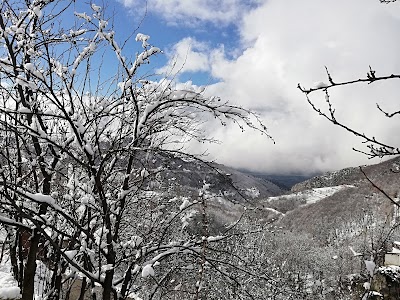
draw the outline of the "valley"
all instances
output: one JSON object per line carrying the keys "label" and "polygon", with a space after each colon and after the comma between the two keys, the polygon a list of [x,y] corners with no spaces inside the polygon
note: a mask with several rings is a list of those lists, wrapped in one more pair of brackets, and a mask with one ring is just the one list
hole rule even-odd
{"label": "valley", "polygon": [[[261,281],[247,282],[246,287],[251,288],[253,297],[261,299],[358,299],[373,292],[377,293],[386,289],[380,285],[378,292],[374,282],[378,275],[393,272],[383,266],[385,253],[392,250],[392,243],[400,239],[400,228],[399,210],[386,196],[391,196],[394,203],[398,201],[398,174],[395,172],[400,164],[400,157],[374,165],[344,169],[316,176],[295,184],[288,190],[260,176],[255,176],[218,164],[210,164],[182,157],[155,156],[149,162],[148,175],[143,183],[142,192],[136,196],[144,201],[138,216],[136,207],[128,213],[121,238],[127,241],[132,240],[134,250],[160,231],[165,231],[159,242],[177,239],[178,243],[191,236],[195,245],[197,236],[205,236],[213,246],[208,254],[211,262],[214,258],[222,262],[222,269],[237,263],[246,271],[259,277]],[[2,279],[8,284],[0,288],[0,295],[14,292],[10,273],[5,272],[10,263],[6,250],[2,255]],[[178,286],[172,276],[170,281],[164,288],[181,292],[183,281]],[[218,299],[229,299],[222,295],[223,290],[210,288]],[[364,261],[376,264],[371,277]],[[396,299],[392,291],[385,291],[386,299]],[[177,278],[186,278],[187,272],[176,273]],[[7,231],[2,230],[2,242],[6,242]],[[187,279],[185,286],[189,289],[192,281]],[[182,261],[183,272],[189,261]],[[48,274],[53,272],[42,264]],[[162,272],[159,266],[154,272]],[[134,299],[140,295],[133,292]],[[141,281],[141,285],[147,285],[146,281]],[[371,182],[382,190],[376,189]],[[281,182],[286,180],[281,176]]]}

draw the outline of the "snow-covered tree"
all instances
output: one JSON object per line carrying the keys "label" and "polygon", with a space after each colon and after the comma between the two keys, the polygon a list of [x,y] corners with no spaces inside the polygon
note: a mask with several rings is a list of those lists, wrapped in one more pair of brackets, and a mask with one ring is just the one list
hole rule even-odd
{"label": "snow-covered tree", "polygon": [[[161,53],[160,48],[150,45],[149,36],[139,33],[135,34],[139,52],[131,58],[126,56],[116,33],[106,20],[106,14],[100,6],[92,3],[85,12],[74,10],[73,1],[50,1],[46,0],[18,1],[4,0],[0,5],[0,171],[0,222],[12,238],[10,250],[14,276],[20,285],[23,299],[34,299],[34,280],[38,274],[36,259],[40,256],[49,269],[48,284],[40,296],[56,299],[67,297],[75,280],[79,278],[82,288],[78,299],[83,299],[85,290],[89,286],[93,288],[92,297],[96,297],[95,286],[101,286],[101,299],[125,299],[128,295],[132,298],[173,298],[177,293],[199,299],[203,297],[209,268],[231,283],[235,278],[234,265],[223,271],[209,246],[227,238],[208,236],[206,226],[197,235],[190,235],[184,230],[193,215],[202,211],[208,196],[207,185],[193,197],[174,198],[169,194],[152,191],[152,187],[163,179],[159,175],[164,167],[161,158],[179,156],[189,158],[183,151],[183,144],[191,139],[209,141],[199,125],[210,116],[219,119],[222,125],[229,121],[238,125],[240,129],[247,127],[268,135],[265,127],[254,113],[242,108],[230,105],[216,97],[206,97],[202,87],[191,86],[178,90],[173,82],[165,78],[151,80],[140,76],[140,68],[154,56]],[[102,64],[106,60],[114,59],[114,64]],[[241,282],[237,281],[233,284],[237,289]],[[72,23],[76,24],[69,29],[65,26]],[[74,22],[63,22],[75,18]],[[176,281],[180,273],[181,282]]]}

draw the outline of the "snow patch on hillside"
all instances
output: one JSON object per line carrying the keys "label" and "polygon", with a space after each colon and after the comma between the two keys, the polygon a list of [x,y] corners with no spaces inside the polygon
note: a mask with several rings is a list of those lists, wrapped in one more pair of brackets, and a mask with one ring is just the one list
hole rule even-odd
{"label": "snow patch on hillside", "polygon": [[340,186],[329,187],[319,188],[315,188],[311,190],[302,192],[306,195],[306,204],[311,204],[319,201],[334,194],[339,191],[348,188],[353,188],[356,186],[350,185],[338,185]]}
{"label": "snow patch on hillside", "polygon": [[285,214],[275,209],[267,207],[265,207],[264,210],[269,211],[278,215],[282,216],[286,215]]}
{"label": "snow patch on hillside", "polygon": [[345,189],[349,188],[353,188],[356,186],[350,185],[339,185],[339,186],[316,188],[286,195],[279,196],[275,197],[269,197],[268,200],[270,202],[274,201],[278,201],[282,199],[289,199],[296,198],[301,199],[306,201],[303,205],[307,205],[315,203],[334,194],[339,191]]}

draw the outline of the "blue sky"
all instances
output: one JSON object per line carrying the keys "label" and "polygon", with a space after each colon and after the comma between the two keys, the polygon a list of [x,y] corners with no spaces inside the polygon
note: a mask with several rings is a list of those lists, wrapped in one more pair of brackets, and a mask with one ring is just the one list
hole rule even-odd
{"label": "blue sky", "polygon": [[[368,161],[365,156],[352,151],[352,147],[364,147],[361,140],[334,126],[312,111],[305,98],[296,88],[298,83],[308,87],[326,79],[325,66],[329,68],[336,80],[341,81],[365,77],[369,64],[381,75],[400,72],[400,1],[386,6],[377,0],[338,0],[332,1],[310,0],[189,0],[147,0],[147,13],[144,18],[143,0],[111,0],[106,2],[106,11],[108,15],[114,14],[115,31],[121,40],[130,34],[142,22],[138,31],[151,36],[150,43],[161,48],[165,53],[152,60],[152,66],[156,72],[170,71],[170,64],[175,61],[181,70],[177,78],[180,83],[190,80],[197,85],[208,85],[207,92],[254,110],[259,113],[276,141],[275,145],[257,133],[247,131],[243,134],[232,126],[221,128],[211,123],[204,129],[223,142],[219,145],[209,145],[210,159],[235,167],[270,173],[302,173],[324,171],[379,161]],[[398,82],[386,82],[370,85],[362,85],[335,89],[332,93],[332,99],[337,110],[337,117],[347,125],[395,145],[400,143],[399,128],[395,120],[389,120],[376,110],[376,102],[390,110],[399,109],[398,100],[400,89]],[[125,51],[134,53],[141,50],[133,39]],[[324,95],[316,94],[314,100],[323,106]],[[191,145],[193,151],[202,152],[202,145]]]}
{"label": "blue sky", "polygon": [[[242,49],[239,26],[235,23],[240,21],[241,17],[235,13],[235,20],[215,20],[211,18],[208,21],[195,16],[196,12],[195,8],[181,11],[180,15],[176,18],[153,9],[152,2],[149,1],[147,10],[144,9],[142,1],[116,0],[112,0],[105,3],[93,1],[91,2],[102,6],[105,12],[106,17],[115,28],[117,38],[122,43],[123,40],[134,32],[133,37],[125,48],[125,55],[130,52],[133,54],[140,50],[140,44],[134,44],[134,36],[139,32],[151,36],[150,43],[155,46],[159,47],[164,51],[164,55],[160,55],[152,61],[151,68],[157,69],[164,67],[175,54],[174,46],[178,44],[181,40],[190,39],[181,49],[185,52],[188,51],[193,47],[197,52],[198,42],[201,42],[201,48],[207,47],[211,48],[220,47],[224,47],[224,54],[231,59],[234,59]],[[180,81],[186,81],[190,80],[199,85],[207,85],[218,82],[220,80],[214,77],[210,72],[199,69],[180,73]],[[73,10],[79,12],[90,11],[88,3],[76,1],[73,5]],[[251,9],[257,7],[258,0],[237,1],[243,2],[246,9]],[[166,6],[173,6],[173,4],[167,4],[174,1],[166,1]],[[204,1],[205,3],[209,2],[213,6],[214,1]],[[175,1],[185,3],[190,1]],[[229,0],[225,2],[233,2]],[[186,63],[190,64],[190,60]],[[161,3],[164,1],[157,1]]]}
{"label": "blue sky", "polygon": [[[187,12],[192,21],[183,21],[184,15],[172,22],[170,17],[166,16],[159,12],[152,10],[151,4],[153,3],[149,2],[147,11],[137,7],[132,1],[130,5],[123,5],[122,1],[115,1],[112,6],[110,0],[109,5],[116,17],[113,21],[116,27],[120,36],[125,37],[129,35],[134,30],[138,28],[138,32],[143,32],[151,37],[150,42],[164,51],[165,55],[160,55],[154,63],[153,67],[160,67],[166,64],[170,55],[174,55],[174,45],[187,38],[194,39],[203,43],[208,47],[212,48],[222,46],[224,47],[226,55],[233,59],[241,46],[240,43],[239,28],[232,22],[219,22],[215,23],[209,20],[203,20],[191,15],[190,11]],[[191,80],[198,85],[210,84],[219,81],[208,72],[200,70],[181,73],[180,77],[181,81]],[[190,46],[194,46],[195,42],[186,44],[187,48],[184,50],[189,50]]]}

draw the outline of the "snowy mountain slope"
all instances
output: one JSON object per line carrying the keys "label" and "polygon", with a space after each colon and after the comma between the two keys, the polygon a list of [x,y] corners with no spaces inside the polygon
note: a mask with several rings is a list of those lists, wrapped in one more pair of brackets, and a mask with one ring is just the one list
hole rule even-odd
{"label": "snowy mountain slope", "polygon": [[[355,184],[366,181],[365,175],[361,172],[360,167],[365,172],[368,177],[373,180],[377,180],[379,184],[383,184],[386,180],[390,186],[391,182],[397,180],[397,173],[400,169],[400,157],[396,157],[380,163],[357,167],[352,167],[326,173],[319,176],[316,176],[293,186],[291,190],[293,192],[314,188],[322,187],[335,186],[343,184]],[[381,178],[384,182],[379,182]]]}
{"label": "snowy mountain slope", "polygon": [[[162,166],[159,181],[166,185],[172,194],[194,198],[198,197],[198,192],[205,183],[209,184],[209,190],[214,196],[207,200],[207,208],[213,230],[223,230],[224,226],[236,221],[243,214],[245,205],[248,209],[247,213],[251,213],[255,221],[279,220],[279,226],[293,230],[302,230],[314,234],[319,229],[331,226],[342,226],[343,223],[361,220],[365,214],[370,213],[378,214],[382,220],[393,213],[393,206],[383,195],[371,185],[359,168],[348,168],[324,174],[305,181],[294,186],[289,194],[273,183],[219,164],[208,165],[198,161],[181,158],[162,157],[157,159],[153,166],[155,170]],[[400,188],[398,184],[399,174],[392,171],[400,168],[400,158],[395,158],[378,164],[362,167],[368,178],[391,195],[396,196]]]}
{"label": "snowy mountain slope", "polygon": [[[210,191],[216,196],[208,201],[208,211],[214,227],[217,231],[225,225],[235,221],[244,211],[244,205],[248,208],[257,207],[252,212],[254,220],[266,221],[279,220],[279,226],[293,230],[302,230],[314,234],[320,229],[331,226],[341,226],[346,222],[360,221],[365,214],[372,213],[379,215],[382,220],[393,213],[393,206],[380,192],[373,187],[359,168],[348,168],[324,174],[295,185],[290,194],[285,193],[280,187],[266,180],[233,169],[222,165],[214,164],[217,172],[213,171],[210,167],[197,162],[175,159],[169,162],[164,175],[168,182],[174,186],[183,195],[195,195],[204,182],[210,183]],[[362,167],[368,178],[391,195],[396,196],[400,188],[398,184],[399,174],[392,171],[400,168],[400,158],[395,158],[378,164]]]}
{"label": "snowy mountain slope", "polygon": [[355,168],[351,167],[352,168],[347,168],[340,170],[326,173],[319,176],[316,176],[305,181],[295,184],[291,189],[292,192],[297,192],[314,188],[337,186],[344,184],[353,183],[361,179],[362,175],[359,168]]}
{"label": "snowy mountain slope", "polygon": [[241,203],[247,203],[257,199],[283,194],[284,190],[269,181],[249,175],[220,164],[207,164],[201,161],[169,156],[159,156],[152,160],[149,171],[158,172],[158,182],[171,188],[175,187],[177,192],[185,194],[196,194],[202,187],[205,182],[210,185],[210,189],[213,193],[222,197],[229,201]]}
{"label": "snowy mountain slope", "polygon": [[[175,189],[180,191],[180,194],[191,195],[192,198],[197,197],[198,191],[205,183],[209,184],[209,190],[212,195],[207,201],[207,211],[210,233],[217,234],[224,231],[232,224],[238,221],[244,213],[251,215],[254,220],[260,220],[260,222],[269,222],[278,219],[282,213],[266,208],[251,209],[252,207],[257,206],[258,201],[267,197],[280,195],[285,192],[283,189],[267,180],[250,175],[220,164],[212,164],[212,168],[199,162],[189,162],[175,158],[168,168],[167,177],[172,176]],[[201,228],[200,212],[191,224],[196,224],[195,228]],[[245,212],[248,207],[250,209]]]}
{"label": "snowy mountain slope", "polygon": [[[397,200],[400,193],[399,178],[400,174],[395,171],[399,170],[400,158],[395,158],[378,164],[361,167],[365,175],[357,168],[348,168],[328,173],[312,178],[293,187],[291,194],[268,198],[260,201],[261,206],[273,208],[285,214],[279,220],[279,226],[287,230],[309,233],[321,239],[326,238],[325,234],[335,228],[338,232],[350,230],[354,234],[361,231],[354,227],[366,226],[366,222],[373,224],[389,224],[397,217],[394,205],[379,189],[387,193],[392,199]],[[370,181],[377,185],[378,189],[373,186]]]}
{"label": "snowy mountain slope", "polygon": [[339,191],[343,189],[350,188],[354,188],[354,185],[341,185],[337,186],[329,187],[313,188],[311,189],[280,196],[271,197],[267,198],[267,202],[271,204],[278,202],[300,199],[300,206],[311,204],[315,203],[334,194]]}
{"label": "snowy mountain slope", "polygon": [[242,172],[237,170],[220,164],[216,164],[216,167],[228,176],[236,187],[243,192],[245,196],[252,198],[262,198],[277,195],[281,195],[285,190],[276,184],[264,178],[258,177],[249,173]]}
{"label": "snowy mountain slope", "polygon": [[[151,218],[157,218],[158,214],[179,209],[181,206],[185,206],[184,202],[191,203],[198,202],[183,217],[182,226],[187,226],[192,230],[202,230],[202,213],[205,208],[207,215],[207,221],[210,232],[217,234],[226,230],[230,225],[240,219],[247,207],[251,208],[261,199],[282,194],[284,190],[269,181],[246,174],[220,164],[210,164],[186,157],[177,157],[166,154],[149,156],[146,170],[149,174],[143,186],[146,191],[142,202],[147,204],[146,211],[153,211]],[[245,213],[254,215],[254,219],[270,220],[280,213],[269,210],[250,210]],[[204,208],[199,204],[202,200],[201,194],[204,186],[207,186],[207,195]],[[136,212],[132,211],[130,215],[134,218]]]}

